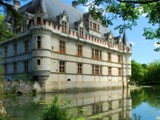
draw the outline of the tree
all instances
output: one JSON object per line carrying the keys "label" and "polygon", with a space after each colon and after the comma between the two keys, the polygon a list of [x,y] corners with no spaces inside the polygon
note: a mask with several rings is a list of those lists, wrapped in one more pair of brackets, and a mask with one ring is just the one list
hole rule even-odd
{"label": "tree", "polygon": [[3,41],[10,38],[14,36],[14,34],[10,32],[7,28],[7,26],[4,22],[3,24],[4,15],[3,17],[0,13],[0,42],[4,42]]}
{"label": "tree", "polygon": [[[19,13],[13,6],[14,1],[27,1],[25,0],[0,0],[0,8],[3,8],[3,11],[0,11],[0,12],[5,13],[7,13],[8,16],[10,16],[10,23],[12,24],[13,28],[16,26],[21,25],[23,20],[23,16],[20,14]],[[0,14],[0,29],[1,27],[0,32],[0,42],[5,40],[9,38],[13,38],[14,36],[13,32],[12,34],[13,31],[9,31],[7,24],[3,22],[4,17]]]}
{"label": "tree", "polygon": [[[89,11],[94,18],[96,19],[100,19],[104,25],[113,25],[112,20],[113,22],[113,19],[121,18],[124,23],[125,24],[121,24],[115,27],[115,29],[119,29],[119,33],[123,33],[125,29],[132,29],[132,27],[137,25],[137,22],[136,22],[142,14],[145,14],[145,17],[149,20],[149,24],[153,25],[153,26],[157,25],[157,28],[144,28],[144,34],[145,38],[151,40],[156,39],[160,39],[160,4],[159,0],[93,0],[92,2],[89,0],[78,0],[78,3],[89,7]],[[107,15],[105,14],[103,13],[107,13]]]}
{"label": "tree", "polygon": [[143,66],[139,63],[135,62],[137,61],[132,60],[131,62],[132,70],[131,83],[135,83],[139,85],[143,83],[146,72],[146,71]]}
{"label": "tree", "polygon": [[160,71],[160,61],[158,60],[156,60],[152,62],[147,65],[147,74],[144,80],[144,83],[147,85],[160,85],[160,73],[159,75]]}

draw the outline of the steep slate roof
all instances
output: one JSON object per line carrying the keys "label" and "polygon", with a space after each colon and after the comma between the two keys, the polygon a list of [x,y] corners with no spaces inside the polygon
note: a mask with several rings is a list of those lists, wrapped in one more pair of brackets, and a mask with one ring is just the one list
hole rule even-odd
{"label": "steep slate roof", "polygon": [[126,33],[124,30],[122,41],[123,43],[123,45],[130,47],[131,46],[127,38]]}
{"label": "steep slate roof", "polygon": [[[60,15],[64,12],[62,11],[66,11],[69,19],[70,28],[75,29],[75,23],[81,19],[85,13],[84,13],[81,11],[72,6],[67,5],[66,3],[62,2],[59,0],[32,0],[32,1],[25,5],[20,8],[19,11],[21,13],[27,12],[33,14],[37,13],[37,11],[39,11],[44,14],[44,18],[48,19],[57,23],[59,19],[58,20],[59,15]],[[107,27],[100,26],[102,27],[100,27],[101,37],[104,38],[104,33],[110,32],[109,31]]]}
{"label": "steep slate roof", "polygon": [[55,22],[59,21],[57,20],[59,19],[57,19],[59,15],[63,13],[64,9],[66,11],[69,18],[70,27],[74,27],[74,22],[76,22],[82,18],[83,16],[83,12],[73,7],[68,5],[63,2],[62,2],[59,0],[33,0],[25,6],[19,9],[21,10],[18,11],[22,12],[26,12],[34,14],[35,13],[39,10],[40,12],[44,13],[44,17],[47,19],[49,19]]}

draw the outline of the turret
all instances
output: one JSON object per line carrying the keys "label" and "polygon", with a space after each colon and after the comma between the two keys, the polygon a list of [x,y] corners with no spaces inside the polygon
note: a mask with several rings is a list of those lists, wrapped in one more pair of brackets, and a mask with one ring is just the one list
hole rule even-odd
{"label": "turret", "polygon": [[20,6],[20,1],[18,0],[14,0],[14,7],[16,11],[17,9],[17,12]]}

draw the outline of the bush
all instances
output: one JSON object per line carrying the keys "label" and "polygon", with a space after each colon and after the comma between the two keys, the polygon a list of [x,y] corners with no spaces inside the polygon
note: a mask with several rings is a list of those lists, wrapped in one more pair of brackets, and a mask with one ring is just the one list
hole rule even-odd
{"label": "bush", "polygon": [[0,115],[0,120],[9,120],[8,116],[6,115]]}
{"label": "bush", "polygon": [[43,113],[41,118],[43,119],[41,120],[71,120],[68,118],[67,111],[58,104],[58,97],[56,96],[53,102],[50,107],[47,108]]}

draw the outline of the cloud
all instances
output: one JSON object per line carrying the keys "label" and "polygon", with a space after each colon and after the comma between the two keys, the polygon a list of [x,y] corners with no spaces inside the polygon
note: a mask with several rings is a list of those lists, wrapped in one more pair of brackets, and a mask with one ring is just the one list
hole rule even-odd
{"label": "cloud", "polygon": [[[89,7],[91,6],[88,6],[80,5],[79,8],[80,9],[85,12],[88,12],[89,11]],[[87,5],[92,4],[90,3],[94,2],[94,0],[90,0],[85,4]],[[95,7],[97,8],[105,8],[101,5],[97,6]],[[106,14],[104,11],[103,15]]]}
{"label": "cloud", "polygon": [[155,47],[160,47],[160,42],[158,45],[157,42],[158,42],[157,40],[154,44]]}
{"label": "cloud", "polygon": [[141,14],[142,17],[146,17],[147,13],[143,13],[144,11],[142,7],[140,8],[139,9],[139,10]]}
{"label": "cloud", "polygon": [[132,41],[129,41],[130,45],[131,43],[133,47],[136,43]]}

